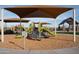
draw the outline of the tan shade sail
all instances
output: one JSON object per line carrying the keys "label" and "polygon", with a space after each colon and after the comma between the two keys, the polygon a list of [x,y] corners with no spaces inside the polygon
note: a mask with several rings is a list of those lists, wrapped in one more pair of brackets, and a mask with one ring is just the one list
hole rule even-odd
{"label": "tan shade sail", "polygon": [[21,18],[30,17],[44,17],[51,18],[55,18],[59,15],[67,11],[73,9],[71,8],[65,8],[52,6],[41,6],[37,5],[39,6],[22,6],[9,8],[4,8],[16,14]]}
{"label": "tan shade sail", "polygon": [[18,18],[11,18],[9,19],[4,19],[4,22],[8,22],[6,23],[13,22],[25,22],[25,23],[30,21],[28,20],[23,20],[25,19],[21,20]]}

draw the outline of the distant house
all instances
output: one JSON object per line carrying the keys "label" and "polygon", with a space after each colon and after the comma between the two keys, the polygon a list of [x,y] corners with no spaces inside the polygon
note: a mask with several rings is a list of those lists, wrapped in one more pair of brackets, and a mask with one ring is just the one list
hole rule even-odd
{"label": "distant house", "polygon": [[[74,24],[73,26],[74,22],[74,19],[70,17],[71,18],[68,18],[62,21],[59,25],[59,29],[70,31],[73,31]],[[79,30],[78,26],[79,28],[79,22],[77,20],[76,22],[76,31],[78,31]],[[64,26],[65,23],[69,24],[68,28],[65,28]],[[63,25],[63,27],[61,29],[60,25]]]}

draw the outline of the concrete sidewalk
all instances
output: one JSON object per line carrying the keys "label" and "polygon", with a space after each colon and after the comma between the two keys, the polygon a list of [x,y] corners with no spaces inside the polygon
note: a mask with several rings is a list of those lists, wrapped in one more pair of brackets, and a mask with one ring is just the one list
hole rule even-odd
{"label": "concrete sidewalk", "polygon": [[17,50],[5,48],[0,48],[0,54],[79,54],[79,48],[77,47],[73,47],[75,48],[67,48],[61,49],[49,50]]}

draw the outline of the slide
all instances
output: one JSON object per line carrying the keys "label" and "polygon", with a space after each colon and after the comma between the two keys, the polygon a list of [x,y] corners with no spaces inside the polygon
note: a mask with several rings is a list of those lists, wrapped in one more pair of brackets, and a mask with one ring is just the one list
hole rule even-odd
{"label": "slide", "polygon": [[43,30],[45,30],[47,32],[51,35],[55,35],[55,33],[51,31],[47,28],[43,28]]}
{"label": "slide", "polygon": [[38,27],[38,31],[41,32],[43,32],[43,29],[46,33],[47,32],[51,35],[55,35],[55,33],[51,31],[46,27],[42,27],[42,23],[39,23]]}

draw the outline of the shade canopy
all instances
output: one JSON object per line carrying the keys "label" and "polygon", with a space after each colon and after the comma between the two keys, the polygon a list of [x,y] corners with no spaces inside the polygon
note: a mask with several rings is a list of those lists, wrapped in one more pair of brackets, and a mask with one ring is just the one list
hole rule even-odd
{"label": "shade canopy", "polygon": [[30,17],[43,17],[47,18],[45,17],[50,18],[55,18],[59,15],[67,11],[73,9],[71,8],[66,8],[54,6],[41,6],[43,5],[39,6],[40,5],[36,6],[32,5],[33,6],[21,6],[9,8],[5,8],[5,9],[10,11],[16,14],[21,18]]}
{"label": "shade canopy", "polygon": [[4,19],[4,22],[8,23],[11,22],[25,22],[25,23],[30,21],[28,20],[23,20],[25,19],[21,20],[18,18],[11,18],[9,19]]}
{"label": "shade canopy", "polygon": [[[73,25],[74,20],[71,16],[70,18],[68,18],[62,21],[59,25],[61,25],[65,23],[68,23],[69,25]],[[76,24],[79,24],[79,22],[75,21]]]}

